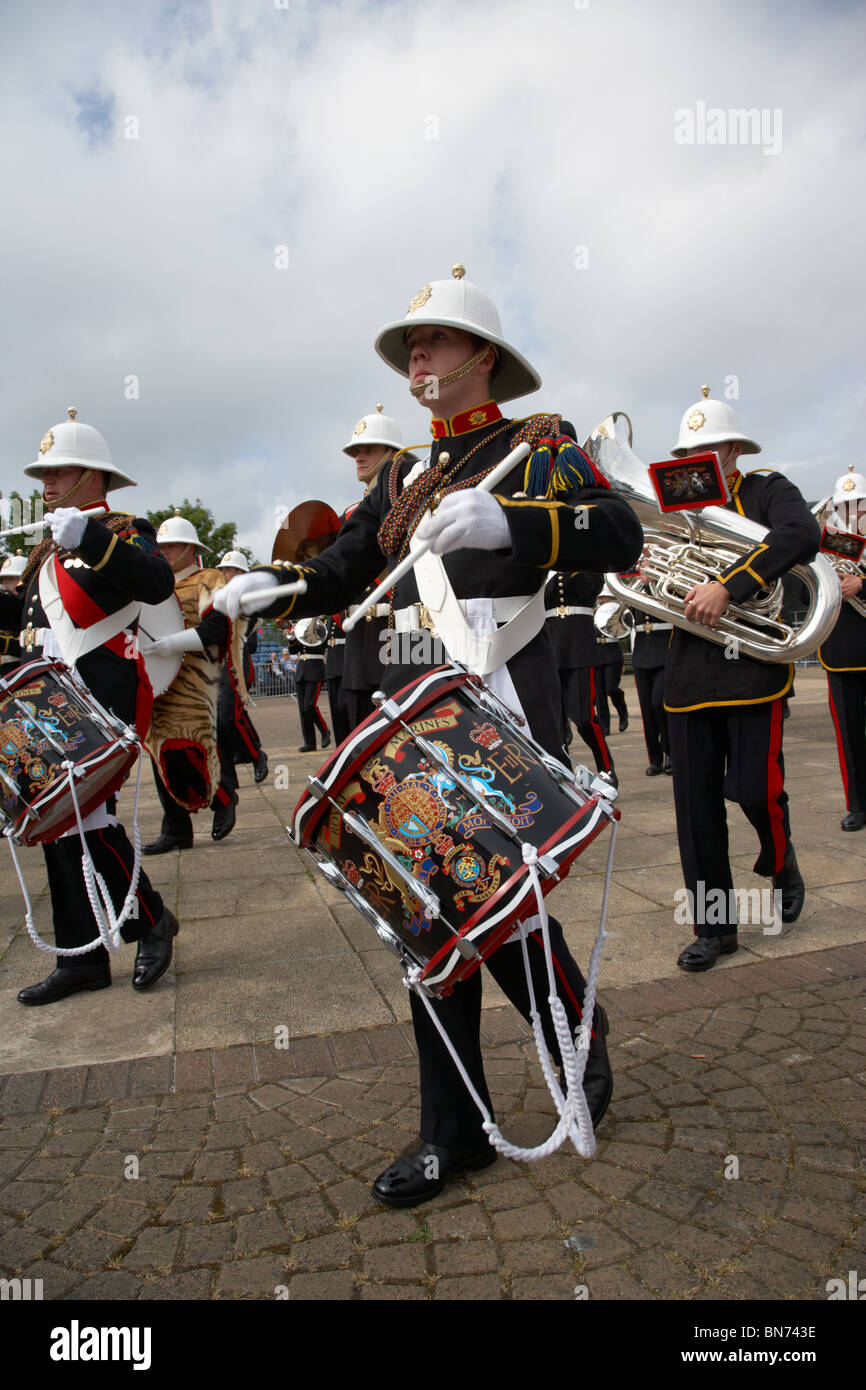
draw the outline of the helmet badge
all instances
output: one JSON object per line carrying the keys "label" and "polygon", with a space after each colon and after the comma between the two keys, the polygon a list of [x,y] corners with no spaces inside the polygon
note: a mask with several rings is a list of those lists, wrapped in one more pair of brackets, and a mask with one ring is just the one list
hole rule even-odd
{"label": "helmet badge", "polygon": [[432,287],[428,282],[414,297],[408,307],[407,313],[413,313],[422,307],[428,301],[432,294]]}

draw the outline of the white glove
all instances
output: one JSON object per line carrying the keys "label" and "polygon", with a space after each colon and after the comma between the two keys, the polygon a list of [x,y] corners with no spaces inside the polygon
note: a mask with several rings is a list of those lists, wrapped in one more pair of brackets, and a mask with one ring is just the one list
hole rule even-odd
{"label": "white glove", "polygon": [[87,524],[88,517],[78,509],[72,508],[60,508],[53,512],[51,522],[52,538],[57,545],[66,550],[74,550],[79,546]]}
{"label": "white glove", "polygon": [[267,596],[241,612],[241,602],[246,594],[268,588],[278,587],[279,582],[278,578],[269,572],[254,571],[234,578],[226,585],[218,590],[213,599],[213,608],[233,620],[252,611],[262,611],[269,606],[272,601]]}
{"label": "white glove", "polygon": [[510,547],[510,533],[504,510],[491,494],[475,489],[467,489],[446,496],[432,515],[426,515],[415,533],[419,541],[434,539],[432,549],[435,554],[446,554],[464,548],[494,550]]}
{"label": "white glove", "polygon": [[159,638],[149,644],[143,644],[140,649],[143,656],[166,656],[180,652],[195,651],[203,651],[203,644],[198,633],[193,627],[182,631]]}

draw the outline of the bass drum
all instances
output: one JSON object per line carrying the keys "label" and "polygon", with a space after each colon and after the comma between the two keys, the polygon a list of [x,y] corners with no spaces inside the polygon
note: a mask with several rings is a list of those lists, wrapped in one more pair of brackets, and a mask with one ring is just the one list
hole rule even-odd
{"label": "bass drum", "polygon": [[[182,610],[175,593],[157,605],[142,604],[138,624],[138,641],[142,648],[158,639],[184,630],[185,624]],[[154,698],[164,694],[176,677],[183,661],[183,652],[165,655],[143,655],[144,664],[153,689]]]}

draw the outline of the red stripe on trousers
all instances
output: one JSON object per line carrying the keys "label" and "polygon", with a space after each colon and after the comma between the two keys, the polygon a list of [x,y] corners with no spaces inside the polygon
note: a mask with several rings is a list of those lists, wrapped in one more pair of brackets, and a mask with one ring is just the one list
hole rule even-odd
{"label": "red stripe on trousers", "polygon": [[[127,877],[127,881],[131,883],[131,875],[126,865],[115,849],[103,839],[102,831],[100,829],[97,833],[101,842],[105,847],[118,861]],[[136,891],[136,898],[150,921],[151,925],[155,925],[155,921],[146,906],[138,891]]]}
{"label": "red stripe on trousers", "polygon": [[597,715],[594,668],[590,668],[590,697],[591,725],[595,731],[599,748],[602,754],[602,771],[609,771],[612,766],[612,760],[606,742],[603,730]]}
{"label": "red stripe on trousers", "polygon": [[783,776],[779,762],[782,741],[783,719],[783,700],[773,702],[772,709],[767,771],[768,809],[776,862],[774,871],[779,872],[784,865],[786,846],[783,811],[778,801],[784,790]]}
{"label": "red stripe on trousers", "polygon": [[831,689],[828,681],[828,692],[829,706],[835,729],[837,744],[837,751],[846,802],[846,809],[850,811],[849,780],[841,730]]}

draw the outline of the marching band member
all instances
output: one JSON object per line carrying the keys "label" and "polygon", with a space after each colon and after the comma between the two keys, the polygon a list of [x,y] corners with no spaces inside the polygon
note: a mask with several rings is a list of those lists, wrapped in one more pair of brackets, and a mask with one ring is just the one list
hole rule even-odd
{"label": "marching band member", "polygon": [[[236,687],[237,672],[234,679],[230,663],[226,660],[221,671],[218,710],[218,721],[222,731],[221,736],[231,744],[233,763],[252,763],[256,785],[262,783],[268,775],[268,758],[241,694]],[[249,689],[253,676],[252,654],[257,650],[258,642],[255,626],[250,624],[244,640],[241,663],[244,694]],[[224,572],[227,580],[249,571],[248,561],[242,551],[233,550],[226,553],[217,568]]]}
{"label": "marching band member", "polygon": [[[364,619],[347,633],[342,688],[351,730],[373,712],[372,694],[382,685],[383,669],[382,660],[383,636],[388,626],[388,602],[383,602],[365,614]],[[404,449],[403,435],[396,420],[383,414],[383,404],[377,404],[376,413],[362,417],[354,427],[352,436],[342,451],[355,461],[357,480],[364,485],[364,498],[372,491],[383,465]],[[343,513],[343,521],[356,509],[357,503]],[[404,453],[404,457],[414,463],[416,458]]]}
{"label": "marching band member", "polygon": [[[840,574],[843,603],[838,620],[831,634],[818,650],[818,656],[827,673],[829,704],[836,732],[839,763],[846,799],[847,813],[840,823],[843,831],[858,831],[866,826],[866,616],[856,609],[852,600],[858,600],[866,606],[866,584],[862,575]],[[866,477],[853,471],[853,465],[849,465],[849,471],[837,481],[832,498],[840,530],[862,535],[858,510],[866,511]]]}
{"label": "marching band member", "polygon": [[[37,457],[23,472],[42,481],[46,509],[52,513],[51,533],[32,550],[16,593],[0,593],[0,627],[19,632],[23,661],[61,657],[66,635],[100,624],[102,641],[87,647],[72,670],[100,703],[143,735],[150,713],[153,692],[134,639],[137,620],[124,624],[123,611],[132,602],[159,603],[170,595],[173,585],[170,567],[158,549],[150,522],[109,508],[106,492],[136,483],[113,464],[105,439],[97,430],[77,420],[77,410],[70,408],[67,419],[46,432]],[[81,956],[64,955],[64,950],[85,945],[99,933],[82,873],[82,850],[77,830],[43,846],[51,895],[57,967],[44,981],[20,991],[17,999],[24,1005],[46,1005],[79,991],[103,989],[111,985],[109,955],[102,945]],[[137,887],[138,916],[121,926],[122,939],[139,942],[131,984],[139,991],[151,986],[169,969],[178,922],[142,872]],[[115,911],[119,912],[130,886],[134,862],[133,849],[117,817],[114,797],[84,819],[85,839],[95,867],[107,885]],[[51,558],[64,612],[49,623],[40,594],[40,579]]]}
{"label": "marching band member", "polygon": [[[389,561],[403,557],[413,533],[434,540],[433,551],[445,557],[445,576],[462,603],[467,629],[491,631],[511,619],[544,584],[549,569],[626,570],[639,555],[643,533],[627,503],[608,490],[572,439],[561,434],[559,416],[545,415],[517,421],[504,418],[499,404],[539,389],[540,376],[503,336],[495,305],[454,266],[453,278],[427,284],[413,299],[405,316],[381,329],[375,344],[381,358],[410,381],[410,392],[433,413],[430,458],[410,468],[401,454],[380,471],[374,488],[348,520],[335,543],[316,561],[235,579],[217,601],[231,615],[255,587],[303,576],[308,587],[303,597],[264,605],[271,614],[332,611],[358,596]],[[429,1017],[412,992],[412,1012],[419,1053],[421,1092],[421,1143],[378,1176],[372,1191],[386,1205],[409,1206],[436,1196],[454,1171],[483,1168],[496,1160],[481,1127],[480,1116]],[[553,653],[540,610],[538,625],[486,680],[514,707],[524,709],[534,737],[555,757],[562,758],[561,700]],[[397,583],[392,595],[395,632],[403,638],[382,677],[384,691],[395,691],[443,659],[441,646],[429,629],[429,609],[421,603],[415,569]],[[434,1005],[481,1098],[491,1109],[480,1052],[481,971],[477,971]],[[596,1126],[609,1104],[613,1084],[605,1043],[608,1019],[598,1006],[583,1087]],[[550,919],[550,936],[571,1029],[579,1026],[584,980],[565,944],[561,926]],[[487,962],[488,968],[523,1015],[528,1017],[528,996],[519,943],[505,944]],[[493,497],[474,486],[523,438],[534,448],[528,464],[518,466]],[[528,934],[528,948],[539,995],[548,995],[543,949],[538,931]],[[545,1031],[552,1054],[559,1056],[549,1019]]]}
{"label": "marching band member", "polygon": [[585,573],[568,574],[560,572],[549,580],[545,592],[546,627],[553,647],[562,690],[564,720],[574,722],[580,735],[592,753],[597,771],[608,773],[616,787],[617,782],[613,763],[595,707],[595,669],[598,665],[597,631],[594,621],[594,606],[604,584],[604,576]]}
{"label": "marching band member", "polygon": [[289,651],[297,656],[295,687],[301,725],[303,742],[297,751],[304,752],[316,752],[316,728],[320,731],[322,749],[328,748],[331,741],[330,731],[318,707],[318,703],[325,677],[325,657],[328,639],[327,633],[320,640],[300,642],[294,632],[289,638]]}
{"label": "marching band member", "polygon": [[[26,558],[19,551],[16,554],[5,558],[0,567],[0,587],[5,592],[15,593],[27,563]],[[17,632],[0,633],[0,676],[7,675],[20,663],[21,657],[20,645]]]}
{"label": "marching band member", "polygon": [[622,649],[618,639],[598,633],[598,661],[594,675],[595,696],[599,722],[606,739],[610,734],[610,712],[608,700],[613,704],[619,717],[619,733],[627,731],[629,720],[625,697],[621,685],[624,662]]}
{"label": "marching band member", "polygon": [[[761,849],[753,871],[772,877],[774,889],[781,891],[781,920],[788,924],[798,919],[806,896],[791,838],[782,749],[783,702],[793,683],[793,666],[755,660],[740,654],[735,643],[724,647],[675,627],[669,648],[664,687],[672,765],[677,828],[683,874],[691,903],[714,902],[713,921],[695,921],[695,941],[681,952],[677,964],[689,972],[709,970],[720,955],[737,951],[737,926],[732,901],[725,798],[738,802],[758,833]],[[714,628],[732,600],[742,603],[795,565],[812,559],[820,539],[817,525],[797,487],[782,474],[761,468],[743,475],[737,465],[742,453],[760,453],[760,446],[744,435],[734,411],[703,388],[703,397],[684,413],[673,456],[684,457],[714,449],[727,479],[731,500],[726,506],[770,529],[746,559],[734,561],[717,579],[695,586],[686,596],[685,618]]]}
{"label": "marching band member", "polygon": [[154,777],[164,816],[159,837],[142,848],[147,856],[193,847],[193,830],[191,813],[209,805],[213,811],[212,838],[221,842],[235,826],[238,783],[232,755],[229,729],[218,722],[217,711],[221,669],[227,658],[237,671],[240,666],[244,623],[232,625],[213,606],[214,593],[227,582],[221,570],[200,568],[199,557],[206,549],[189,520],[177,515],[162,521],[156,539],[173,572],[176,595],[184,615],[185,629],[156,640],[144,654],[184,653],[181,669],[168,689],[155,700],[146,741],[154,766]]}

